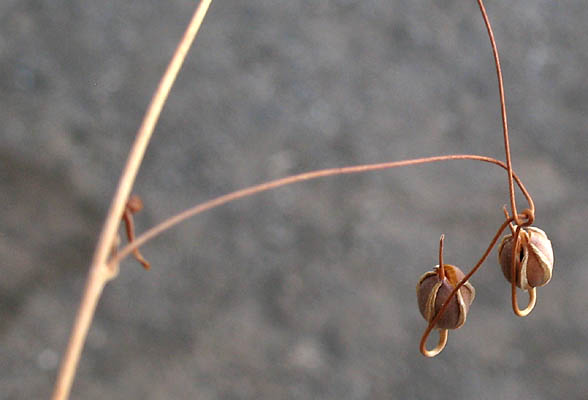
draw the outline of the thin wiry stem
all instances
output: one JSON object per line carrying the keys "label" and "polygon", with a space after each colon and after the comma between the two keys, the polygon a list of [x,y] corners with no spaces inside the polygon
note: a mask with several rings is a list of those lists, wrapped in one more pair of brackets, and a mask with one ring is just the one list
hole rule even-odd
{"label": "thin wiry stem", "polygon": [[172,86],[191,45],[202,23],[210,4],[212,0],[201,0],[163,76],[148,108],[129,155],[112,202],[93,257],[83,296],[56,382],[52,399],[57,400],[67,399],[69,395],[83,346],[99,299],[106,282],[116,276],[118,271],[118,264],[106,263],[112,250],[125,206],[141,163],[155,126]]}
{"label": "thin wiry stem", "polygon": [[438,274],[439,278],[442,282],[445,278],[445,272],[443,256],[444,238],[444,234],[442,234],[440,238],[439,249],[439,267]]}
{"label": "thin wiry stem", "polygon": [[427,357],[431,358],[437,355],[442,352],[446,345],[448,340],[448,329],[439,329],[439,335],[438,342],[435,348],[430,350],[426,349],[426,342],[421,341],[420,348],[421,353]]}
{"label": "thin wiry stem", "polygon": [[[517,225],[520,225],[521,222],[518,218],[513,179],[513,172],[511,158],[508,129],[508,122],[506,108],[506,104],[502,73],[498,50],[490,22],[482,0],[477,0],[488,34],[491,45],[495,63],[498,82],[503,131],[506,162],[508,177],[509,191],[512,214]],[[529,208],[534,214],[534,205]]]}
{"label": "thin wiry stem", "polygon": [[[474,160],[494,164],[506,169],[506,165],[501,161],[489,157],[474,155],[447,155],[383,163],[362,165],[339,168],[324,169],[291,176],[264,183],[236,191],[213,199],[195,206],[167,219],[161,223],[148,230],[126,246],[110,261],[113,265],[117,264],[134,250],[168,229],[200,213],[238,199],[250,196],[269,190],[298,182],[325,177],[346,174],[350,174],[415,165],[452,160]],[[514,178],[532,208],[533,204],[531,197],[517,175],[513,172]]]}

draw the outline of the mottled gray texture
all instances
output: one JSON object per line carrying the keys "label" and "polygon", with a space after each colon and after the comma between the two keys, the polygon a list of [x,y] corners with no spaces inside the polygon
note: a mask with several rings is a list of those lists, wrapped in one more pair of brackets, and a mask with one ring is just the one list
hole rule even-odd
{"label": "mottled gray texture", "polygon": [[[506,173],[495,167],[463,161],[307,182],[236,202],[196,218],[149,244],[143,251],[154,267],[145,273],[135,261],[124,262],[119,278],[107,286],[97,311],[73,390],[73,399],[153,399],[176,398],[221,399],[586,399],[588,388],[588,259],[586,255],[588,116],[588,10],[585,0],[492,1],[487,4],[501,51],[510,117],[514,166],[537,201],[537,223],[552,239],[556,258],[552,283],[540,290],[536,309],[528,319],[515,318],[509,306],[509,288],[496,262],[496,251],[473,280],[477,294],[464,327],[450,334],[448,348],[434,360],[424,359],[416,348],[425,323],[417,310],[415,286],[420,275],[436,264],[439,234],[446,233],[446,261],[469,271],[502,221],[501,206],[507,202]],[[488,40],[475,0],[355,0],[215,1],[167,104],[135,186],[147,206],[136,221],[140,231],[193,204],[239,188],[294,173],[323,168],[452,153],[476,153],[503,158],[496,78]],[[0,399],[48,398],[55,377],[57,359],[65,346],[87,274],[91,253],[131,142],[151,96],[194,7],[195,2],[56,0],[32,1],[0,1],[0,367]]]}

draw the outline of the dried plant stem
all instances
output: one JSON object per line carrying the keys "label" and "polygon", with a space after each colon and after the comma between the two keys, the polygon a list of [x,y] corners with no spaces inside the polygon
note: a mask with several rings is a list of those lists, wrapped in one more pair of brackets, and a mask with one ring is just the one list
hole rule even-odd
{"label": "dried plant stem", "polygon": [[[513,179],[513,172],[511,158],[508,128],[508,122],[506,108],[505,93],[504,89],[502,72],[501,68],[499,55],[491,24],[483,3],[483,0],[477,0],[481,12],[488,34],[492,49],[497,74],[499,94],[501,111],[505,154],[508,177],[509,191],[512,214],[517,225],[521,223],[517,212]],[[534,213],[534,207],[530,208]]]}
{"label": "dried plant stem", "polygon": [[[494,164],[506,169],[506,165],[501,161],[488,157],[476,155],[446,155],[391,162],[344,167],[319,170],[286,177],[236,191],[213,199],[195,206],[169,218],[138,236],[136,240],[124,247],[111,261],[114,266],[136,249],[163,232],[195,215],[235,200],[254,195],[269,190],[295,183],[324,177],[388,169],[400,167],[453,160],[472,160]],[[534,208],[532,198],[516,174],[513,172],[514,178],[529,203],[530,209]]]}
{"label": "dried plant stem", "polygon": [[444,240],[444,234],[442,234],[440,238],[439,249],[439,258],[438,275],[440,280],[443,281],[445,278],[445,272],[443,256]]}
{"label": "dried plant stem", "polygon": [[[514,273],[517,262],[515,256],[518,250],[520,230],[522,226],[528,226],[533,223],[535,210],[533,204],[529,209],[522,211],[527,220],[522,223],[517,212],[513,180],[513,175],[510,150],[505,96],[502,73],[500,63],[499,55],[491,24],[482,0],[477,0],[488,34],[491,45],[494,58],[498,82],[500,104],[501,110],[506,163],[507,168],[510,200],[513,217],[512,218],[517,227],[515,232],[511,223],[509,224],[516,244],[513,248],[513,255],[512,276],[515,277]],[[512,305],[513,310],[516,315],[522,317],[527,316],[534,308],[536,301],[536,288],[528,289],[529,299],[527,307],[521,311],[517,303],[515,278],[513,278],[511,291]],[[508,214],[505,208],[505,213],[508,220]]]}
{"label": "dried plant stem", "polygon": [[212,0],[201,0],[163,76],[148,108],[129,155],[114,196],[93,257],[84,293],[64,358],[62,360],[52,399],[57,400],[67,399],[69,395],[83,346],[99,299],[106,282],[116,276],[118,272],[118,264],[107,263],[120,223],[121,217],[146,149],[152,135],[155,126],[173,84],[190,47],[202,23],[210,4]]}

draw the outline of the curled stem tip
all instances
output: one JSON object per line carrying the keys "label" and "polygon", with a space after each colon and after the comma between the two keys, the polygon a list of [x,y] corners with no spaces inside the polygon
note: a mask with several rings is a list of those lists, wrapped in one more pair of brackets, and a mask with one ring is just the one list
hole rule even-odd
{"label": "curled stem tip", "polygon": [[536,288],[534,287],[528,290],[529,299],[528,304],[525,308],[521,310],[518,305],[516,294],[516,285],[512,289],[512,304],[513,310],[516,315],[520,317],[525,317],[529,315],[533,310],[536,303]]}
{"label": "curled stem tip", "polygon": [[444,238],[444,234],[442,234],[440,238],[439,249],[439,264],[438,275],[441,280],[445,280],[445,272],[443,256]]}
{"label": "curled stem tip", "polygon": [[[510,217],[510,216],[507,209],[506,205],[503,206],[503,211],[506,219],[509,219]],[[509,226],[511,232],[514,238],[515,233],[515,229],[512,223],[510,223]]]}
{"label": "curled stem tip", "polygon": [[440,353],[445,347],[447,343],[448,337],[448,329],[440,329],[439,334],[438,343],[434,349],[430,350],[426,348],[426,342],[430,333],[429,328],[427,333],[422,337],[420,345],[420,352],[425,356],[430,358],[434,357]]}

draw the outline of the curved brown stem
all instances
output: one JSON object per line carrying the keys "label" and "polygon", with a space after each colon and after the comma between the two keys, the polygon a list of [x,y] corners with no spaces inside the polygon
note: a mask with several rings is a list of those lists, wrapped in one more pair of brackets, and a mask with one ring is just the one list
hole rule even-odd
{"label": "curved brown stem", "polygon": [[[128,240],[129,242],[133,242],[135,238],[135,233],[133,216],[133,212],[128,208],[124,211],[123,218],[124,222]],[[138,248],[133,251],[134,258],[141,263],[144,269],[149,270],[150,268],[150,263],[143,257]]]}
{"label": "curved brown stem", "polygon": [[[503,206],[503,211],[506,219],[509,219],[510,217],[510,216],[506,207],[506,206],[507,205]],[[510,223],[509,226],[511,232],[514,238],[515,233],[515,229],[512,223]]]}
{"label": "curved brown stem", "polygon": [[444,237],[443,233],[440,238],[439,249],[439,259],[438,276],[442,282],[445,278],[445,272],[443,256]]}
{"label": "curved brown stem", "polygon": [[536,303],[536,288],[532,288],[528,290],[529,299],[528,304],[525,308],[521,310],[518,305],[516,295],[516,285],[514,289],[515,291],[511,293],[513,298],[512,302],[513,310],[516,315],[520,317],[525,317],[529,315],[533,310]]}
{"label": "curved brown stem", "polygon": [[[513,217],[517,227],[513,234],[513,238],[515,242],[515,246],[513,246],[513,263],[511,267],[511,289],[512,307],[515,314],[522,317],[528,315],[534,307],[536,300],[536,292],[535,288],[528,291],[529,295],[529,304],[523,311],[518,307],[516,295],[516,268],[519,261],[517,256],[519,247],[519,234],[521,227],[531,225],[534,219],[534,205],[530,204],[530,208],[527,214],[527,221],[523,223],[519,220],[519,216],[516,209],[516,204],[513,180],[513,173],[511,159],[505,97],[502,73],[500,63],[499,54],[491,25],[482,0],[477,0],[488,34],[490,41],[495,62],[499,91],[502,120],[506,162],[508,174],[510,200]],[[508,214],[505,208],[505,214],[508,219]],[[509,225],[512,232],[513,226]]]}
{"label": "curved brown stem", "polygon": [[423,336],[420,343],[420,352],[425,356],[430,358],[434,357],[440,353],[445,347],[447,343],[448,335],[448,329],[439,329],[439,337],[438,342],[435,348],[429,351],[426,347],[426,341],[428,337]]}
{"label": "curved brown stem", "polygon": [[[521,223],[518,216],[516,205],[513,177],[513,173],[510,150],[508,127],[505,96],[502,73],[500,63],[499,55],[492,28],[482,0],[477,0],[489,37],[495,62],[498,83],[500,102],[502,121],[505,153],[508,176],[509,191],[512,213],[515,217],[514,221],[518,226]],[[534,211],[534,206],[530,209]]]}
{"label": "curved brown stem", "polygon": [[[197,205],[165,220],[137,237],[133,242],[128,244],[115,256],[111,260],[108,264],[117,264],[134,250],[163,232],[191,217],[229,202],[280,187],[295,183],[324,177],[380,170],[452,160],[471,160],[489,163],[506,169],[507,167],[503,162],[490,157],[475,155],[446,155],[391,162],[326,169],[309,172],[278,179],[232,192]],[[534,209],[532,198],[517,175],[513,171],[513,176],[519,187],[525,196],[531,209]]]}

